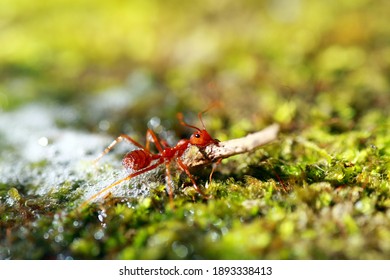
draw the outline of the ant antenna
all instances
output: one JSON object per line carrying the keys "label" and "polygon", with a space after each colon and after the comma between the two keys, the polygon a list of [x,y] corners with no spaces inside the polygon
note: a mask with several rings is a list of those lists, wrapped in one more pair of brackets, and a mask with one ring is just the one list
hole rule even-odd
{"label": "ant antenna", "polygon": [[[214,107],[218,107],[220,106],[219,102],[215,101],[209,107],[203,111],[198,113],[198,117],[201,123],[204,130],[206,130],[202,117],[202,115]],[[184,120],[184,117],[182,113],[180,111],[177,115],[177,119],[178,118],[181,125],[196,129],[197,130],[201,130],[197,127],[192,125],[187,124]]]}
{"label": "ant antenna", "polygon": [[208,109],[202,112],[198,113],[198,117],[202,125],[203,129],[206,129],[202,118],[202,114],[208,111]]}
{"label": "ant antenna", "polygon": [[[184,117],[182,113],[180,111],[178,114],[177,112],[177,117],[181,125],[186,126],[197,130],[201,130],[197,127],[192,125],[187,124],[184,120]],[[199,113],[198,116],[199,116],[203,126],[204,127],[203,121],[201,119],[201,114],[203,113]]]}
{"label": "ant antenna", "polygon": [[198,117],[201,123],[202,123],[203,129],[206,129],[202,118],[202,115],[211,109],[215,107],[219,107],[221,106],[220,102],[216,101],[215,101],[210,104],[208,108],[203,111],[199,113],[198,112]]}

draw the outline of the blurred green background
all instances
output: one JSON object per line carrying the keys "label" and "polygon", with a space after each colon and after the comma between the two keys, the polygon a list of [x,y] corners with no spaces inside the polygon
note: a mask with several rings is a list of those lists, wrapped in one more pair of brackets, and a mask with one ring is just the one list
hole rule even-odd
{"label": "blurred green background", "polygon": [[[0,234],[0,258],[264,258],[390,258],[390,227],[389,162],[390,154],[389,119],[390,91],[390,0],[344,0],[316,1],[312,0],[182,1],[177,0],[49,1],[3,0],[0,9],[0,178]],[[226,140],[259,130],[274,122],[282,124],[279,142],[256,153],[227,162],[210,189],[216,199],[207,203],[191,200],[180,194],[175,200],[177,212],[170,212],[166,196],[158,190],[148,199],[112,207],[103,215],[98,208],[82,217],[72,213],[78,189],[91,188],[93,176],[79,166],[75,170],[64,168],[80,158],[97,154],[110,140],[94,144],[83,139],[50,136],[49,129],[65,134],[76,131],[90,135],[94,140],[99,135],[110,135],[110,139],[123,132],[142,137],[148,125],[172,143],[189,134],[176,121],[176,112],[183,112],[190,123],[197,124],[196,114],[213,104],[219,104],[204,116],[206,126],[215,138]],[[61,174],[65,179],[44,196],[37,196],[34,192],[49,174]],[[42,161],[33,156],[50,152],[51,146],[59,150]],[[62,166],[58,155],[73,155]],[[31,123],[42,123],[39,136]],[[63,148],[66,142],[74,145],[72,149]],[[32,104],[37,105],[30,111],[23,109]],[[85,150],[83,155],[77,154],[79,148]],[[53,118],[54,124],[44,122]]]}
{"label": "blurred green background", "polygon": [[[313,115],[320,114],[330,117],[334,114],[349,118],[358,117],[365,108],[374,106],[384,109],[388,104],[390,50],[389,45],[390,31],[386,17],[390,4],[386,1],[351,0],[333,1],[276,0],[262,1],[198,1],[187,3],[172,0],[168,1],[46,1],[38,3],[4,0],[0,13],[0,39],[1,43],[0,62],[0,109],[7,110],[21,104],[38,100],[65,103],[81,103],[93,98],[105,89],[124,85],[129,79],[133,81],[129,96],[139,87],[143,95],[127,109],[142,108],[147,118],[154,114],[165,116],[164,110],[190,109],[196,112],[205,109],[213,100],[224,104],[225,117],[234,120],[245,118],[260,125],[273,120],[289,124],[294,119],[309,122]],[[334,98],[341,102],[333,104]]]}

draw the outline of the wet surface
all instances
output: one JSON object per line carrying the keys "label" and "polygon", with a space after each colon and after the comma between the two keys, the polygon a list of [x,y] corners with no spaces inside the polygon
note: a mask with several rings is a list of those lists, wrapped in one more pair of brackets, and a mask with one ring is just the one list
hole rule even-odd
{"label": "wet surface", "polygon": [[[93,161],[113,139],[109,137],[68,128],[59,128],[54,120],[61,118],[62,114],[69,114],[71,110],[64,107],[48,107],[37,103],[25,106],[15,111],[3,113],[0,119],[0,131],[2,146],[8,148],[1,151],[0,172],[0,183],[12,186],[16,186],[26,195],[39,195],[43,196],[57,191],[65,185],[71,185],[77,182],[81,185],[75,190],[85,199],[112,182],[126,176],[128,172],[121,166],[121,156],[126,152],[136,147],[127,143],[123,143],[114,151],[104,157],[98,164],[94,165]],[[144,183],[159,174],[153,171],[131,180],[131,185],[138,186],[133,191],[128,186],[111,190],[114,195],[123,196],[133,196],[146,195],[148,191]]]}

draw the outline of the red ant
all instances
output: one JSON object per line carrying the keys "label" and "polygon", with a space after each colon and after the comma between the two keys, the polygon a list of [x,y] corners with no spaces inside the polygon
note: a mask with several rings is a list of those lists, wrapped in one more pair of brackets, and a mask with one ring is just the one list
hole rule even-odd
{"label": "red ant", "polygon": [[[190,145],[194,145],[198,147],[203,148],[211,144],[218,144],[218,140],[212,138],[205,128],[202,118],[202,112],[197,115],[202,125],[202,129],[188,124],[184,121],[182,113],[178,113],[177,117],[181,125],[197,130],[187,139],[181,139],[174,147],[170,147],[166,141],[158,139],[154,132],[150,129],[147,130],[146,137],[146,145],[143,146],[126,134],[122,134],[113,141],[101,154],[94,162],[96,163],[117,144],[122,141],[125,140],[138,147],[139,148],[128,153],[123,158],[122,163],[125,168],[132,171],[129,175],[111,184],[95,194],[83,203],[80,207],[82,207],[103,193],[125,181],[129,180],[139,175],[156,168],[162,164],[165,164],[166,177],[171,204],[173,200],[173,193],[172,180],[170,170],[170,162],[175,161],[180,169],[185,172],[191,181],[195,190],[204,197],[208,198],[197,185],[190,172],[188,167],[182,162],[181,157],[186,150]],[[150,152],[150,142],[153,142],[158,151],[157,154]],[[213,170],[210,175],[210,179],[213,172]]]}

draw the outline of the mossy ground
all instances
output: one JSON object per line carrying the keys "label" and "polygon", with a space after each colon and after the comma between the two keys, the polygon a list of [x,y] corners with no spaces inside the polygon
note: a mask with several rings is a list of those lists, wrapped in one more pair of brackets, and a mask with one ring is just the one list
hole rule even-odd
{"label": "mossy ground", "polygon": [[[83,1],[72,4],[62,1],[31,4],[27,1],[7,1],[1,11],[3,44],[0,56],[0,146],[0,259],[390,259],[390,115],[390,30],[387,12],[390,8],[388,1],[244,1],[184,3],[180,1]],[[197,123],[196,114],[216,101],[222,105],[205,113],[204,121],[209,132],[216,138],[224,140],[241,136],[275,122],[282,124],[278,140],[251,153],[224,160],[209,183],[207,170],[194,171],[197,181],[213,199],[205,200],[190,187],[185,177],[175,173],[177,187],[172,205],[166,192],[163,177],[151,175],[152,182],[138,186],[126,185],[130,194],[114,195],[80,210],[85,193],[117,177],[126,144],[106,157],[97,171],[91,169],[90,160],[96,156],[120,133],[125,132],[142,141],[148,126],[172,144],[190,132],[180,127],[174,115],[182,111],[191,123]]]}

